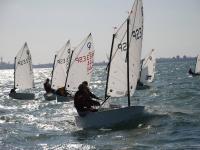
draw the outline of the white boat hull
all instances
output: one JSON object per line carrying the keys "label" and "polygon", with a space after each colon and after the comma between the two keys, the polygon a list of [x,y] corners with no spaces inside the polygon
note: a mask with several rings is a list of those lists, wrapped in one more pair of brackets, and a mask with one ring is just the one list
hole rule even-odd
{"label": "white boat hull", "polygon": [[9,96],[14,99],[25,100],[34,100],[35,98],[35,94],[31,93],[10,93]]}
{"label": "white boat hull", "polygon": [[84,129],[89,128],[101,128],[110,127],[114,126],[118,124],[127,123],[130,121],[136,122],[142,117],[144,110],[144,106],[130,106],[132,107],[128,107],[122,108],[109,110],[105,111],[93,112],[89,112],[83,117],[77,116],[75,117],[77,126]]}
{"label": "white boat hull", "polygon": [[56,95],[52,93],[45,93],[44,96],[45,100],[49,101],[54,100],[56,100]]}
{"label": "white boat hull", "polygon": [[64,96],[56,95],[57,99],[57,102],[68,102],[74,99],[70,96]]}

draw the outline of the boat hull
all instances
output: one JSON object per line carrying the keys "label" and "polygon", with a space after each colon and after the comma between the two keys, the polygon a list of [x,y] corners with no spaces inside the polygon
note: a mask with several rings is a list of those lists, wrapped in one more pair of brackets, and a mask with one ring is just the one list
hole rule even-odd
{"label": "boat hull", "polygon": [[128,107],[122,108],[109,110],[105,111],[93,112],[89,112],[83,117],[77,116],[75,117],[76,123],[77,126],[84,129],[91,128],[100,128],[111,127],[120,124],[124,123],[128,123],[129,121],[133,122],[137,122],[141,118],[144,113],[144,106],[130,106],[132,107]]}
{"label": "boat hull", "polygon": [[44,96],[45,100],[49,101],[56,100],[56,95],[52,93],[45,93]]}
{"label": "boat hull", "polygon": [[31,93],[10,93],[9,96],[10,97],[14,99],[25,100],[34,100],[35,98],[35,94]]}
{"label": "boat hull", "polygon": [[57,99],[57,102],[68,102],[72,100],[73,100],[71,96],[64,96],[56,95]]}

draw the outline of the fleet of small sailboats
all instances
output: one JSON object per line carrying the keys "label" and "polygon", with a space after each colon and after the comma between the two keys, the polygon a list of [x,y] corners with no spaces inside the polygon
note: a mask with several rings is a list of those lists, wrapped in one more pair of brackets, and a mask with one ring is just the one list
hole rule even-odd
{"label": "fleet of small sailboats", "polygon": [[[9,94],[9,96],[15,99],[30,100],[31,100],[35,99],[35,95],[34,93],[30,93],[27,89],[30,89],[34,87],[34,82],[32,64],[32,60],[29,48],[28,47],[27,43],[25,43],[21,49],[17,54],[14,61],[14,87]],[[16,92],[15,89],[19,89],[20,91],[20,92]],[[22,90],[24,92],[21,92]]]}
{"label": "fleet of small sailboats", "polygon": [[[135,122],[140,119],[144,112],[145,106],[132,106],[132,98],[138,85],[138,81],[144,85],[148,85],[153,81],[155,74],[155,68],[156,62],[154,53],[156,51],[152,49],[150,53],[141,62],[141,57],[143,34],[143,5],[142,0],[135,0],[133,6],[126,19],[113,35],[112,38],[111,48],[109,60],[107,68],[107,75],[105,93],[105,98],[96,112],[87,111],[84,116],[75,115],[76,125],[82,128],[98,128],[107,127],[131,121]],[[58,102],[65,102],[73,99],[73,95],[77,91],[80,84],[84,81],[90,82],[93,70],[94,58],[94,54],[95,52],[92,34],[90,33],[79,45],[72,50],[70,40],[57,52],[55,56],[51,78],[51,88],[56,92],[46,93],[44,95],[45,100],[53,100],[57,99]],[[21,50],[17,54],[15,58],[14,73],[14,87],[9,94],[10,97],[14,99],[29,100],[35,99],[35,94],[30,92],[34,85],[32,62],[30,51],[26,42]],[[120,101],[127,99],[127,106],[123,106],[104,108],[102,107],[107,101],[111,101],[114,97]],[[200,55],[198,55],[196,61],[195,72],[191,75],[200,75]],[[69,94],[65,95],[59,95],[56,91],[62,88]]]}

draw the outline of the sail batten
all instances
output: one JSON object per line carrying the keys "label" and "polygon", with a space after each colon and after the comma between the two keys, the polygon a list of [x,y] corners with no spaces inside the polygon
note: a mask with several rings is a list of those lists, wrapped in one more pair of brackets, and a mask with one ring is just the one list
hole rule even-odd
{"label": "sail batten", "polygon": [[28,47],[26,42],[21,49],[17,54],[15,58],[15,62],[14,83],[14,88],[17,88],[23,90],[33,88],[34,86],[33,72],[32,65],[32,60],[29,48]]}

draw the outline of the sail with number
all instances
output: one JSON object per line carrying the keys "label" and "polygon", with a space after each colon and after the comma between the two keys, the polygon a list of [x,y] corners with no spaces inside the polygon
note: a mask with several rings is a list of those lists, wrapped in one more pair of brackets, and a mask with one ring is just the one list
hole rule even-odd
{"label": "sail with number", "polygon": [[137,80],[139,75],[140,65],[141,51],[142,47],[143,29],[143,9],[142,0],[136,0],[128,17],[128,18],[121,26],[113,36],[113,45],[111,49],[110,61],[108,71],[107,87],[106,94],[107,96],[116,97],[131,96],[134,94],[137,83]]}
{"label": "sail with number", "polygon": [[32,65],[32,60],[29,48],[28,47],[26,42],[23,47],[21,49],[17,54],[15,58],[15,64],[14,81],[14,88],[17,88],[23,90],[33,88],[34,86],[33,72]]}
{"label": "sail with number", "polygon": [[198,55],[196,61],[195,73],[196,73],[200,74],[200,55]]}
{"label": "sail with number", "polygon": [[129,49],[129,78],[130,82],[129,86],[130,90],[130,95],[132,96],[134,93],[137,85],[137,81],[139,76],[140,66],[141,66],[140,63],[142,47],[143,33],[143,5],[142,0],[136,0],[134,3],[134,4],[130,13],[129,20],[130,20],[129,29],[129,36],[130,40]]}
{"label": "sail with number", "polygon": [[91,34],[90,34],[74,49],[73,54],[71,61],[70,67],[66,83],[66,89],[73,92],[78,90],[78,86],[84,81],[87,81],[89,85],[90,82],[93,69],[94,57],[94,48],[93,39]]}
{"label": "sail with number", "polygon": [[141,82],[144,84],[145,83],[151,83],[153,81],[155,73],[155,65],[156,63],[154,54],[155,50],[153,48],[151,51],[143,61],[141,70],[140,81]]}
{"label": "sail with number", "polygon": [[121,97],[126,95],[127,93],[127,56],[126,58],[127,50],[127,24],[125,21],[120,27],[113,37],[113,46],[110,59],[111,58],[109,66],[109,77],[108,84],[107,95],[114,97]]}
{"label": "sail with number", "polygon": [[56,90],[57,89],[65,86],[65,83],[67,74],[67,70],[69,66],[69,62],[71,53],[71,46],[70,41],[67,41],[67,42],[57,53],[55,57],[53,69],[52,74],[52,85],[51,83],[52,88]]}

